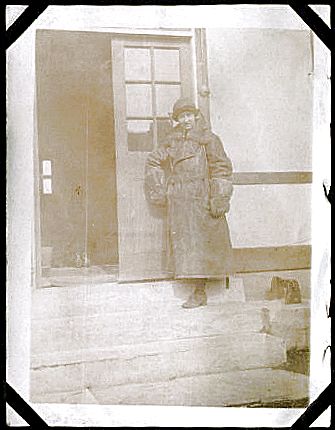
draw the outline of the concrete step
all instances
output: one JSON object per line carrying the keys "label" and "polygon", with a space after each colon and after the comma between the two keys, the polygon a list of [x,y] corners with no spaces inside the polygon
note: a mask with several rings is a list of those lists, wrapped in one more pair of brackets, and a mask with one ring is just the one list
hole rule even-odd
{"label": "concrete step", "polygon": [[[33,290],[32,299],[33,319],[55,318],[88,315],[97,313],[120,312],[140,309],[147,304],[150,306],[154,303],[179,306],[187,298],[194,287],[193,281],[172,281],[144,282],[124,284],[112,283],[99,284],[93,283],[79,283],[50,288],[40,288]],[[265,292],[270,288],[272,276],[278,273],[267,273],[241,275],[231,278],[230,284],[243,282],[246,301],[265,301]],[[227,291],[223,282],[214,282],[207,290],[210,303],[224,303]],[[303,301],[307,303],[306,291],[309,287],[309,271],[296,271],[300,274],[279,272],[282,277],[290,277],[298,279],[304,290]]]}
{"label": "concrete step", "polygon": [[309,349],[310,345],[310,306],[309,302],[304,302],[301,304],[294,304],[286,305],[282,303],[276,308],[274,305],[270,310],[270,327],[271,325],[270,333],[281,338],[286,341],[287,350],[294,349],[302,350]]}
{"label": "concrete step", "polygon": [[112,283],[102,284],[91,284],[87,283],[66,285],[62,287],[44,288],[34,289],[32,297],[33,319],[55,318],[107,313],[137,310],[146,304],[150,305],[154,303],[169,304],[181,304],[182,300],[185,299],[191,290],[191,285],[182,285],[172,281],[163,281],[159,282],[152,282],[125,284]]}
{"label": "concrete step", "polygon": [[[103,312],[99,305],[94,306],[91,300],[87,298],[81,304],[81,315],[70,317],[32,319],[32,354],[49,353],[63,351],[71,351],[94,348],[106,349],[122,345],[151,342],[159,340],[177,339],[235,333],[260,333],[269,319],[268,333],[284,338],[287,342],[288,347],[307,347],[309,339],[309,304],[286,305],[279,301],[267,301],[239,303],[234,302],[217,304],[209,302],[208,306],[190,310],[186,310],[180,307],[180,303],[164,303],[160,301],[148,300],[143,301],[137,308],[123,311]],[[85,312],[85,302],[88,310]]]}
{"label": "concrete step", "polygon": [[116,386],[107,386],[103,388],[93,385],[80,387],[82,389],[59,392],[33,393],[33,402],[68,403],[87,403],[129,405],[155,405],[206,406],[210,407],[259,405],[260,406],[275,402],[278,408],[282,404],[286,406],[288,402],[303,400],[308,404],[308,376],[282,370],[266,369],[251,369],[253,370],[235,371],[202,375],[195,375],[185,376],[171,380],[158,382],[149,382]]}
{"label": "concrete step", "polygon": [[[36,320],[32,320],[32,353],[65,351],[86,348],[103,348],[131,344],[151,342],[161,339],[173,339],[215,335],[226,333],[252,332],[259,333],[263,327],[264,321],[264,303],[246,303],[208,304],[208,306],[190,310],[186,310],[174,304],[150,303],[145,302],[139,309],[120,312],[98,312],[94,314],[87,314],[83,312],[81,316]],[[276,306],[275,302],[269,305]]]}
{"label": "concrete step", "polygon": [[286,352],[285,343],[279,338],[265,334],[257,333],[223,335],[138,344],[102,350],[96,349],[62,353],[41,354],[32,358],[31,390],[34,395],[53,392],[70,391],[80,390],[85,387],[103,388],[113,386],[166,381],[193,375],[227,372],[237,370],[279,366],[286,362]]}
{"label": "concrete step", "polygon": [[[50,288],[39,288],[34,290],[32,297],[33,319],[55,318],[107,313],[115,312],[134,311],[153,304],[180,306],[188,297],[194,289],[194,282],[189,280],[185,281],[171,281],[145,282],[122,284],[114,283],[96,284],[82,283],[72,284]],[[215,282],[207,290],[209,302],[216,303],[223,303],[227,295],[225,287],[221,282]],[[231,285],[237,284],[239,278],[233,278],[230,282]]]}
{"label": "concrete step", "polygon": [[[31,390],[34,401],[43,401],[72,393],[73,398],[94,403],[93,387],[98,390],[113,390],[117,387],[133,386],[139,384],[164,384],[169,381],[248,369],[277,367],[285,363],[287,347],[301,343],[301,333],[309,328],[309,303],[286,305],[281,300],[238,302],[226,302],[224,292],[214,287],[209,295],[208,306],[190,310],[183,309],[180,305],[190,293],[193,284],[164,283],[86,285],[70,287],[34,290],[32,329],[32,357]],[[268,333],[263,333],[265,327]]]}

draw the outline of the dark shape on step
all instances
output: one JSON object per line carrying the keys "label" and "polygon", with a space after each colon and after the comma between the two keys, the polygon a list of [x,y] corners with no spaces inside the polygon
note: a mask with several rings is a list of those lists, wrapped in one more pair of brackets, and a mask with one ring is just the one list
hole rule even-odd
{"label": "dark shape on step", "polygon": [[294,279],[284,279],[277,276],[274,276],[271,281],[271,285],[270,289],[266,293],[266,299],[269,300],[284,299],[285,304],[292,304],[301,303],[301,291],[300,286],[298,281]]}

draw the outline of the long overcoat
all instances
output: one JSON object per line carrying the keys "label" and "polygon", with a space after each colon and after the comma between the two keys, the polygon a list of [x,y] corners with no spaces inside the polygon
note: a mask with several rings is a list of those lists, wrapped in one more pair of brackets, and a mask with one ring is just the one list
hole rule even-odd
{"label": "long overcoat", "polygon": [[179,126],[175,127],[158,149],[149,154],[146,165],[145,183],[147,196],[150,203],[161,205],[167,205],[167,226],[169,266],[175,278],[221,278],[232,272],[231,245],[229,230],[225,215],[219,218],[213,216],[211,212],[211,199],[222,196],[228,203],[232,193],[232,165],[218,136],[209,131],[205,125],[198,125],[186,134]]}

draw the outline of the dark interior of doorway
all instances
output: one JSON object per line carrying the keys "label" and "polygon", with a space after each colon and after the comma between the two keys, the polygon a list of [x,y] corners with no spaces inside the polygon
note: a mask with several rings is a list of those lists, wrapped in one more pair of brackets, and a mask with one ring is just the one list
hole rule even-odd
{"label": "dark interior of doorway", "polygon": [[38,152],[40,228],[40,249],[42,272],[42,277],[48,277],[58,281],[63,279],[79,279],[88,275],[91,281],[100,281],[114,279],[117,273],[118,261],[118,232],[116,198],[115,148],[111,58],[111,38],[109,34],[103,33],[50,30],[39,30],[36,35],[36,91]]}

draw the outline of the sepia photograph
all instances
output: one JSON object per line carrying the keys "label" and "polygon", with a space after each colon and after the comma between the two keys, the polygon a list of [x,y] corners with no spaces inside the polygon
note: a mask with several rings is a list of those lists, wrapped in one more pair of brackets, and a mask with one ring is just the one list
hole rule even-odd
{"label": "sepia photograph", "polygon": [[[324,313],[329,294],[329,210],[322,194],[322,181],[329,180],[329,61],[326,48],[308,26],[287,6],[206,6],[50,6],[7,52],[8,141],[12,146],[7,158],[8,186],[7,236],[9,313],[8,375],[21,386],[30,405],[38,411],[39,405],[183,407],[186,411],[228,410],[242,416],[248,409],[266,414],[287,411],[291,425],[309,405],[329,374],[328,354],[324,360],[329,328]],[[23,7],[8,6],[8,19],[14,19]],[[329,17],[327,6],[318,11]],[[316,139],[321,149],[315,151]]]}

